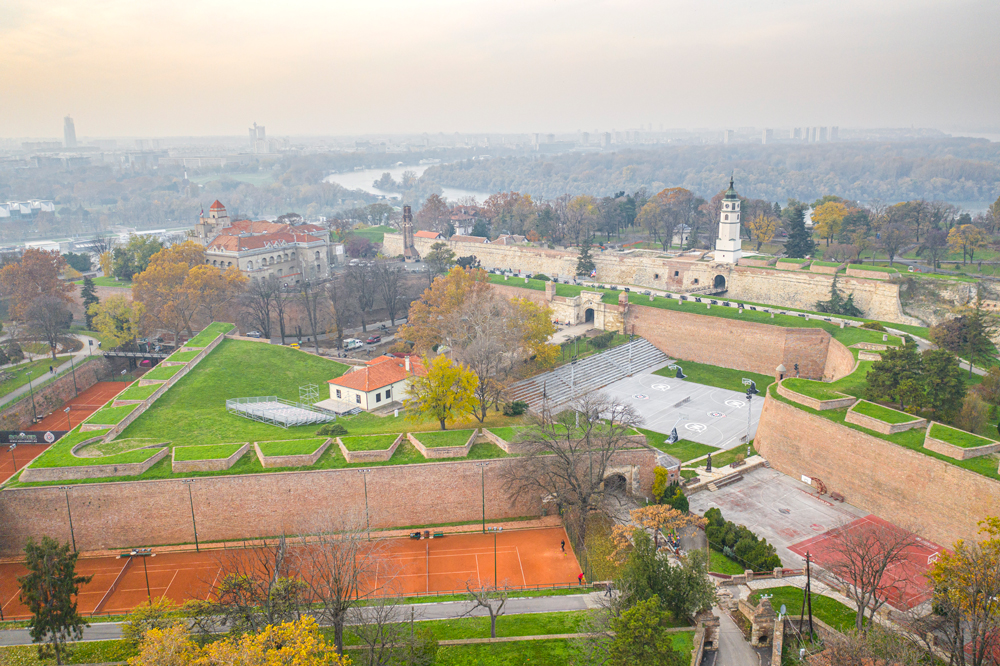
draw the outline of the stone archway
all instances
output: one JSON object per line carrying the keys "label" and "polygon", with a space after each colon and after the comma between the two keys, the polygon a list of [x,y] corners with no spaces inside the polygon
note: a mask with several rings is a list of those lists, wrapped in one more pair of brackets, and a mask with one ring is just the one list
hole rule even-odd
{"label": "stone archway", "polygon": [[595,319],[595,312],[593,308],[587,308],[585,311],[584,323],[593,323]]}
{"label": "stone archway", "polygon": [[713,283],[714,288],[721,289],[726,289],[726,280],[725,276],[721,275],[716,275],[714,279],[714,285]]}
{"label": "stone archway", "polygon": [[604,483],[605,491],[610,492],[620,492],[625,493],[628,489],[628,484],[624,474],[614,473],[605,478]]}

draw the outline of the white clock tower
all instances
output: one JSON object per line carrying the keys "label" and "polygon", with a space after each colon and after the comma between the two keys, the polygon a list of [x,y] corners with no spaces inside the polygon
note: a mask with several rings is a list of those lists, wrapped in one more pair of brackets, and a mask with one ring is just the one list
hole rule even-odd
{"label": "white clock tower", "polygon": [[741,256],[740,219],[740,200],[734,188],[732,177],[729,188],[725,193],[722,204],[716,250],[714,257],[716,262],[732,264],[737,264]]}

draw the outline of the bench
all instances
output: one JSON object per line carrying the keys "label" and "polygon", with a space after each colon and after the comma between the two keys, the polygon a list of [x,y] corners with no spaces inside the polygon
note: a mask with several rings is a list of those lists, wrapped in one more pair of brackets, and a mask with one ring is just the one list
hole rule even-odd
{"label": "bench", "polygon": [[436,532],[433,534],[433,538],[442,538],[444,537],[444,533],[442,532]]}

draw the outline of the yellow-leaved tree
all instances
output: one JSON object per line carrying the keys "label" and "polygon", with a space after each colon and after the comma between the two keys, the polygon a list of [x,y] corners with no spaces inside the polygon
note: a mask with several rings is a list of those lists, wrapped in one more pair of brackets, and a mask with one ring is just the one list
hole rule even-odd
{"label": "yellow-leaved tree", "polygon": [[472,413],[476,406],[475,391],[477,384],[476,374],[461,365],[454,363],[442,354],[429,361],[425,356],[424,363],[428,373],[424,376],[415,376],[410,379],[409,397],[406,401],[406,408],[414,414],[433,418],[438,421],[442,430],[446,430],[446,422]]}
{"label": "yellow-leaved tree", "polygon": [[145,313],[144,303],[131,301],[124,296],[116,295],[107,297],[104,301],[90,305],[87,313],[93,317],[92,326],[108,341],[113,343],[111,348],[132,343],[140,335],[142,328],[142,323]]}
{"label": "yellow-leaved tree", "polygon": [[521,331],[521,341],[530,356],[534,356],[536,365],[543,368],[552,366],[559,356],[560,350],[558,345],[549,344],[548,340],[557,331],[552,321],[552,312],[551,308],[537,304],[525,298],[514,298],[510,300],[514,309],[516,325]]}
{"label": "yellow-leaved tree", "polygon": [[816,232],[820,237],[825,239],[828,247],[832,239],[840,230],[842,226],[844,217],[848,214],[849,210],[844,203],[832,201],[828,201],[815,208],[812,213],[811,218]]}
{"label": "yellow-leaved tree", "polygon": [[967,224],[953,227],[948,234],[947,240],[950,250],[954,253],[962,252],[963,256],[963,265],[966,261],[966,257],[970,261],[974,261],[974,255],[977,250],[986,246],[988,237],[981,229],[971,224]]}
{"label": "yellow-leaved tree", "polygon": [[436,278],[430,287],[425,290],[421,298],[411,304],[406,323],[398,329],[397,337],[414,344],[416,350],[421,353],[426,353],[436,345],[444,343],[445,332],[442,323],[447,320],[467,302],[474,303],[482,297],[490,288],[487,273],[481,269],[467,269],[457,266],[449,271],[447,275]]}
{"label": "yellow-leaved tree", "polygon": [[778,221],[777,217],[761,212],[746,222],[747,228],[752,238],[756,243],[756,250],[759,251],[764,243],[770,242],[773,238],[778,227]]}

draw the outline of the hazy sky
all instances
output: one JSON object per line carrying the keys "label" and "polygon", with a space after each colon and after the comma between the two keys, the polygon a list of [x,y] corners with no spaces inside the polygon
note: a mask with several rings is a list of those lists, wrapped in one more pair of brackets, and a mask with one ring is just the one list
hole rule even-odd
{"label": "hazy sky", "polygon": [[580,0],[157,0],[0,0],[0,137],[62,136],[62,115],[72,114],[80,136],[238,135],[256,120],[272,135],[390,132],[516,132],[626,129],[649,123],[669,127],[818,126],[1000,127],[1000,3],[996,0]]}

